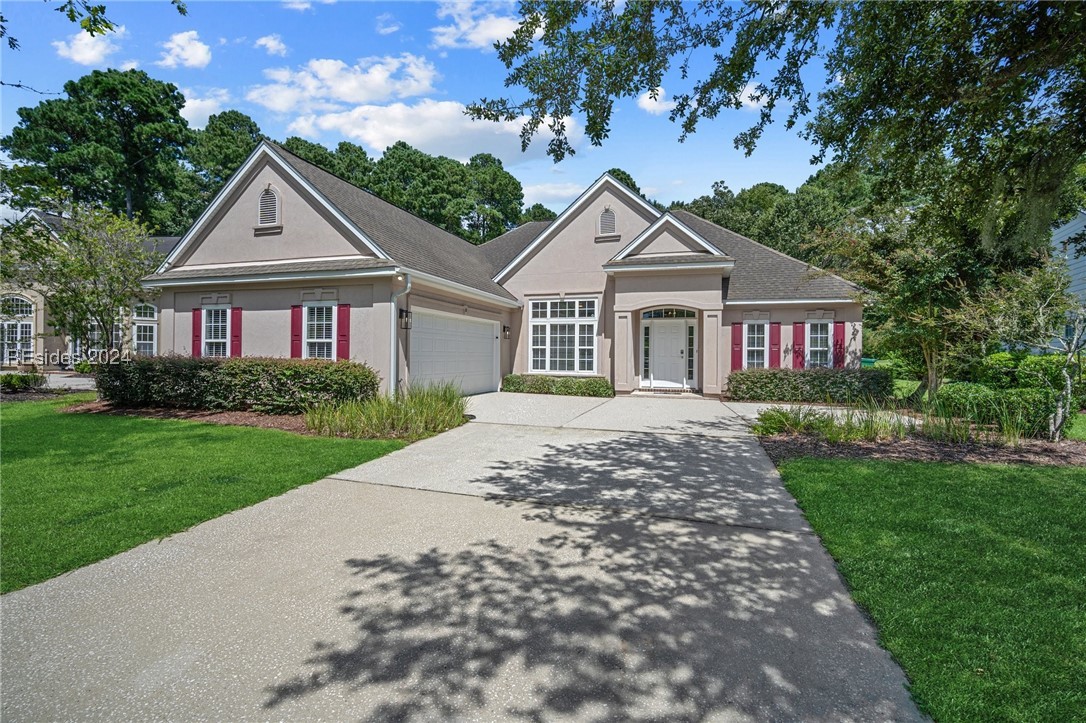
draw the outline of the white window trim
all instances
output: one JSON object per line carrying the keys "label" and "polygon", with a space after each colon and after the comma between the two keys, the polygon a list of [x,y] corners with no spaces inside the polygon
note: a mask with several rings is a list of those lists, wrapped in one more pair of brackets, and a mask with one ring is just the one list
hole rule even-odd
{"label": "white window trim", "polygon": [[[231,305],[225,304],[223,305],[206,305],[202,307],[201,320],[201,357],[218,358],[230,358],[230,353],[232,316],[231,309]],[[222,357],[207,355],[207,349],[208,340],[207,335],[207,310],[222,309],[227,310],[226,317],[226,335],[225,333],[226,352]],[[213,340],[217,343],[220,340]]]}
{"label": "white window trim", "polygon": [[[694,311],[695,317],[678,317],[655,319],[641,319],[639,339],[638,376],[640,380],[640,386],[644,388],[651,388],[654,383],[654,376],[652,371],[651,346],[656,343],[654,334],[651,330],[655,321],[682,321],[687,323],[684,331],[683,344],[684,352],[688,351],[688,328],[694,328],[694,348],[692,357],[684,356],[684,376],[689,369],[690,359],[693,358],[693,378],[684,378],[683,389],[699,389],[700,368],[698,362],[698,357],[700,353],[700,319],[697,311],[680,307],[655,307],[651,309],[644,309],[638,316],[647,311],[652,311],[662,308],[676,308],[685,311]],[[650,329],[649,374],[648,378],[644,376],[645,346],[645,329]]]}
{"label": "white window trim", "polygon": [[[261,191],[258,197],[257,219],[256,228],[270,228],[282,225],[281,193],[274,187],[270,185]],[[273,196],[275,200],[275,209],[274,220],[270,223],[263,223],[261,219],[261,200],[266,192],[270,192]]]}
{"label": "white window trim", "polygon": [[[4,348],[4,358],[0,360],[0,364],[5,365],[24,363],[32,359],[35,352],[36,343],[35,328],[35,320],[37,308],[32,300],[20,294],[4,294],[1,300],[12,299],[17,299],[30,305],[30,313],[0,320],[0,340]],[[7,352],[7,333],[10,326],[15,326],[17,340],[13,345],[16,351],[16,358],[9,359]],[[21,325],[29,326],[29,333],[25,337],[18,332]]]}
{"label": "white window trim", "polygon": [[[157,322],[159,315],[159,311],[156,305],[145,302],[143,303],[134,305],[131,310],[131,316],[133,323],[142,322]],[[136,310],[142,306],[149,307],[154,311],[153,316],[149,317],[141,317],[137,315]]]}
{"label": "white window trim", "polygon": [[[767,320],[748,320],[743,322],[742,330],[743,334],[742,355],[743,369],[752,368],[769,368],[769,345],[770,347],[769,334],[770,322]],[[764,365],[761,367],[750,367],[748,360],[748,327],[752,325],[760,325],[764,327],[763,336],[765,342],[763,347],[760,347],[764,354]]]}
{"label": "white window trim", "polygon": [[[805,335],[804,358],[805,368],[832,368],[833,364],[833,319],[823,320],[815,319],[813,320],[807,320],[805,324]],[[815,324],[823,324],[827,325],[827,338],[829,343],[828,350],[827,364],[816,367],[812,367],[811,356],[812,347],[811,344],[811,327]]]}
{"label": "white window trim", "polygon": [[131,338],[133,352],[138,353],[138,348],[139,342],[137,338],[137,332],[139,327],[150,327],[152,331],[152,336],[151,343],[152,347],[151,356],[157,356],[158,350],[158,324],[147,319],[133,320]]}
{"label": "white window trim", "polygon": [[[602,313],[602,298],[597,295],[569,295],[564,297],[559,296],[529,297],[524,302],[525,315],[528,325],[528,337],[527,342],[528,354],[527,373],[545,376],[597,376],[599,365],[599,324]],[[593,346],[592,369],[583,371],[576,369],[572,371],[552,371],[548,369],[538,370],[534,369],[534,351],[532,327],[538,324],[547,327],[544,346],[546,366],[550,367],[550,324],[572,323],[575,327],[574,334],[574,366],[579,367],[579,356],[578,351],[582,348],[579,344],[579,324],[593,324]],[[583,301],[593,301],[595,305],[595,317],[590,320],[583,317],[549,317],[549,304],[553,301],[563,301],[577,303]],[[543,319],[532,318],[532,303],[547,303],[548,317]]]}
{"label": "white window trim", "polygon": [[[310,301],[303,302],[302,337],[302,358],[307,359],[311,358],[333,360],[337,360],[338,327],[338,303],[334,301]],[[329,341],[324,339],[310,339],[308,335],[309,328],[308,323],[308,309],[314,307],[332,307],[332,314],[331,357],[310,357],[309,352],[309,345],[310,341],[319,342]]]}

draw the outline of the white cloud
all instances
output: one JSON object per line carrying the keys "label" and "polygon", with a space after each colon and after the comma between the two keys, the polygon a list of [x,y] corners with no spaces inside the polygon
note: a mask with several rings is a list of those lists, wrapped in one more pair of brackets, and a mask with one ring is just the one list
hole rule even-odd
{"label": "white cloud", "polygon": [[[438,26],[431,28],[434,46],[440,48],[462,48],[491,49],[496,41],[504,40],[510,37],[519,25],[518,19],[511,15],[498,15],[488,9],[488,5],[462,2],[442,2],[437,11],[437,18],[442,19],[451,18],[451,24]],[[507,4],[498,7],[509,7]]]}
{"label": "white cloud", "polygon": [[119,67],[120,70],[124,71],[136,69],[140,66],[140,62],[135,59],[130,59],[122,62]]}
{"label": "white cloud", "polygon": [[210,47],[199,40],[198,31],[192,30],[174,34],[162,46],[164,50],[160,60],[155,64],[163,67],[172,68],[180,66],[194,68],[202,68],[208,66],[212,56]]}
{"label": "white cloud", "polygon": [[342,104],[357,104],[423,95],[433,90],[433,84],[439,77],[437,70],[427,59],[407,53],[396,56],[365,58],[352,65],[333,59],[313,59],[298,69],[276,68],[266,70],[265,75],[272,83],[252,88],[246,96],[248,100],[277,112],[308,112],[326,110],[343,110]]}
{"label": "white cloud", "polygon": [[253,47],[260,48],[264,48],[269,55],[277,55],[282,57],[286,56],[288,49],[282,40],[280,34],[272,34],[258,38]]}
{"label": "white cloud", "polygon": [[663,87],[656,88],[656,96],[655,100],[649,90],[639,95],[636,102],[639,108],[653,115],[662,115],[669,112],[674,109],[676,105],[675,101],[668,98]]}
{"label": "white cloud", "polygon": [[765,104],[764,99],[754,99],[757,92],[757,84],[751,82],[746,84],[740,93],[740,101],[743,109],[754,110],[762,108]]}
{"label": "white cloud", "polygon": [[402,24],[390,13],[385,12],[376,18],[376,31],[381,35],[387,35],[392,34],[398,31],[402,28]]}
{"label": "white cloud", "polygon": [[582,185],[574,183],[544,183],[542,184],[532,184],[524,186],[524,202],[527,207],[535,203],[541,203],[545,204],[559,202],[570,203],[585,190]]}
{"label": "white cloud", "polygon": [[[550,133],[543,130],[525,153],[521,152],[519,135],[524,119],[505,122],[474,121],[465,114],[465,106],[459,102],[423,99],[413,104],[399,102],[386,105],[360,105],[349,110],[310,114],[299,117],[289,126],[288,131],[312,138],[324,132],[330,132],[359,141],[375,152],[380,152],[397,141],[402,140],[430,154],[444,155],[463,161],[480,152],[490,152],[510,165],[526,160],[544,157]],[[572,143],[578,144],[584,134],[573,119],[566,119],[567,132]]]}
{"label": "white cloud", "polygon": [[125,26],[117,26],[113,32],[94,35],[81,31],[69,36],[68,41],[54,41],[52,44],[60,57],[65,58],[79,64],[88,66],[101,64],[109,56],[119,50],[119,46],[114,41],[125,37],[127,33]]}
{"label": "white cloud", "polygon": [[218,88],[210,88],[202,97],[197,97],[194,91],[182,88],[181,92],[187,100],[179,113],[188,121],[189,125],[195,128],[203,128],[206,124],[210,115],[220,113],[226,104],[232,100],[228,89]]}
{"label": "white cloud", "polygon": [[287,0],[282,4],[287,9],[299,11],[304,11],[309,9],[312,7],[312,3],[301,0]]}

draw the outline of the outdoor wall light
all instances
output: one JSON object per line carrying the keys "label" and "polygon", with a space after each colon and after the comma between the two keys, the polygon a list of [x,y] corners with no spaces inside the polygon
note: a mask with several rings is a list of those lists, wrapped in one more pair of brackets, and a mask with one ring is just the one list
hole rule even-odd
{"label": "outdoor wall light", "polygon": [[504,325],[502,328],[502,334],[504,339],[510,339],[511,334],[511,330],[510,326]]}
{"label": "outdoor wall light", "polygon": [[412,329],[412,311],[405,309],[399,309],[400,328],[407,330]]}

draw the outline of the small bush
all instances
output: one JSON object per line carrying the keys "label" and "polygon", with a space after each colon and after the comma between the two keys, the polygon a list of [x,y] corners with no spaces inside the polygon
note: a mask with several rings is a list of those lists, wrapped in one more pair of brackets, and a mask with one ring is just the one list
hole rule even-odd
{"label": "small bush", "polygon": [[331,402],[362,401],[376,397],[380,382],[376,373],[367,365],[354,362],[246,357],[227,359],[196,358],[176,356],[138,357],[128,362],[99,365],[95,374],[100,398],[122,407],[164,407],[217,410],[248,410],[271,414],[299,414],[316,405]]}
{"label": "small bush", "polygon": [[615,393],[613,386],[609,380],[603,377],[549,376],[532,374],[526,375],[510,374],[503,379],[502,391],[510,392],[595,397],[613,397]]}
{"label": "small bush", "polygon": [[306,412],[306,425],[308,429],[324,435],[372,439],[398,439],[414,441],[437,434],[465,423],[466,403],[458,387],[448,384],[431,386],[415,387],[396,397],[378,396],[362,401],[320,404]]}
{"label": "small bush", "polygon": [[982,384],[966,382],[955,382],[942,385],[939,389],[937,396],[938,404],[948,415],[963,418],[982,423],[989,423],[994,421],[996,410],[997,392],[989,387]]}
{"label": "small bush", "polygon": [[1056,411],[1056,395],[1049,390],[1032,388],[1005,389],[997,394],[996,403],[995,423],[1000,430],[1009,433],[1016,433],[1029,437],[1044,438],[1048,436],[1049,421]]}
{"label": "small bush", "polygon": [[28,392],[40,390],[46,386],[46,378],[44,374],[33,372],[20,372],[18,373],[7,373],[0,375],[0,390],[7,393]]}
{"label": "small bush", "polygon": [[751,401],[772,401],[814,403],[843,403],[868,399],[882,400],[892,397],[894,389],[893,375],[887,370],[878,368],[844,369],[756,369],[738,370],[731,373],[728,383],[729,396],[733,399]]}

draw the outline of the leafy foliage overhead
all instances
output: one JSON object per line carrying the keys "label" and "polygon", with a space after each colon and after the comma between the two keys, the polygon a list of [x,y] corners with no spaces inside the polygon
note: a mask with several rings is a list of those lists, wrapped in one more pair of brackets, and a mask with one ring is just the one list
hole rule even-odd
{"label": "leafy foliage overhead", "polygon": [[[506,85],[523,90],[522,98],[483,98],[468,109],[475,118],[510,121],[528,115],[521,138],[526,145],[544,125],[555,134],[548,149],[556,161],[573,152],[563,119],[582,113],[586,136],[597,146],[610,134],[614,101],[646,92],[657,93],[670,70],[689,78],[705,55],[712,67],[675,98],[671,119],[680,124],[682,138],[696,131],[701,121],[753,101],[760,107],[757,122],[734,138],[735,146],[751,153],[769,123],[782,116],[786,127],[801,126],[802,134],[817,146],[817,161],[832,156],[846,164],[876,163],[883,170],[881,194],[920,190],[937,177],[930,169],[952,163],[935,190],[961,198],[971,221],[983,229],[982,241],[1038,246],[1044,243],[1062,191],[1086,149],[1086,43],[1086,12],[1081,4],[1039,2],[903,3],[747,1],[740,5],[723,0],[628,2],[526,0],[520,3],[521,24],[510,39],[498,44],[498,56],[509,70]],[[823,90],[813,99],[808,69],[820,60]]]}

